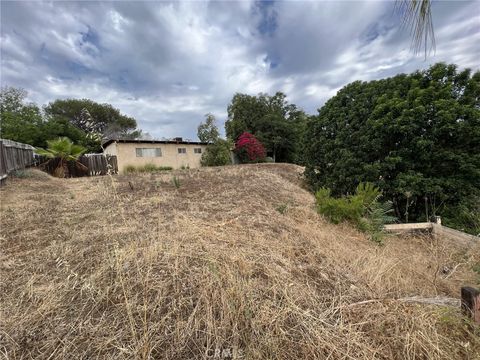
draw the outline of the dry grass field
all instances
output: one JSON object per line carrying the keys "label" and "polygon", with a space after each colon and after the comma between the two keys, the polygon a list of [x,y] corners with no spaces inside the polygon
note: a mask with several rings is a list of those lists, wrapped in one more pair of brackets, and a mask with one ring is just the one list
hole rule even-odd
{"label": "dry grass field", "polygon": [[[439,306],[406,301],[409,296],[458,298],[461,285],[480,285],[479,274],[472,269],[480,263],[480,247],[462,250],[444,240],[424,236],[387,238],[385,246],[378,246],[350,226],[330,224],[315,212],[314,196],[302,187],[300,166],[282,164],[264,164],[174,171],[160,174],[125,175],[59,180],[33,171],[33,177],[13,179],[1,188],[0,311],[0,355],[8,359],[440,359],[480,359],[479,333],[462,316],[457,306]],[[173,175],[179,180],[180,187],[173,185]]]}

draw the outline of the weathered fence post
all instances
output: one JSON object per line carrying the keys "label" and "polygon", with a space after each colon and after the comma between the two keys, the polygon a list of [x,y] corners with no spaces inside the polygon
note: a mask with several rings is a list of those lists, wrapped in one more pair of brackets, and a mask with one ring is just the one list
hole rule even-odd
{"label": "weathered fence post", "polygon": [[480,291],[474,288],[470,287],[461,287],[461,306],[464,313],[468,316],[472,318],[475,323],[480,325]]}

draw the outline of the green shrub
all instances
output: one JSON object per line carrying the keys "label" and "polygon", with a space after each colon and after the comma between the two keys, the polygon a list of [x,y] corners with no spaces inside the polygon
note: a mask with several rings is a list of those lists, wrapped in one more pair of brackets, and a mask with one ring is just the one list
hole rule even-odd
{"label": "green shrub", "polygon": [[232,163],[230,154],[231,152],[230,150],[233,146],[230,141],[218,138],[214,143],[208,145],[202,155],[201,160],[201,166],[221,166],[228,165]]}
{"label": "green shrub", "polygon": [[359,229],[369,234],[372,240],[381,243],[383,239],[383,230],[386,223],[394,221],[394,217],[390,215],[392,211],[392,203],[388,201],[382,204],[379,200],[381,193],[373,184],[367,183],[360,183],[357,187],[354,195],[338,198],[332,198],[330,189],[324,188],[319,189],[315,194],[317,203],[318,212],[325,216],[328,220],[336,224],[347,221],[353,224]]}
{"label": "green shrub", "polygon": [[357,226],[361,230],[369,234],[371,239],[372,240],[378,243],[382,243],[384,236],[384,228],[385,224],[390,223],[396,220],[396,218],[390,214],[393,212],[393,205],[391,201],[387,201],[382,203],[375,199],[369,206],[366,210],[365,214],[360,220]]}
{"label": "green shrub", "polygon": [[346,221],[357,223],[359,222],[363,212],[363,203],[361,202],[359,197],[355,197],[333,198],[329,189],[321,188],[316,193],[317,207],[319,212],[332,222],[336,224]]}
{"label": "green shrub", "polygon": [[381,195],[381,191],[371,183],[366,182],[368,183],[360,183],[356,188],[355,193],[355,197],[357,197],[359,202],[360,201],[363,205],[364,207],[368,207],[379,199]]}

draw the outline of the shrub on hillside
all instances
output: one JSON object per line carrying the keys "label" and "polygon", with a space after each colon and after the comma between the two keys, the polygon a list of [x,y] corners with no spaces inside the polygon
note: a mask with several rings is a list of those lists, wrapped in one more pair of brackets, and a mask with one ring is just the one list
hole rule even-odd
{"label": "shrub on hillside", "polygon": [[383,228],[386,223],[394,221],[395,217],[391,216],[392,208],[391,202],[382,203],[379,201],[381,194],[380,190],[371,183],[361,183],[357,187],[354,195],[337,198],[332,197],[330,189],[324,188],[320,188],[316,193],[317,208],[319,212],[332,222],[336,224],[347,221],[353,224],[362,231],[367,232],[374,241],[381,243],[383,239]]}
{"label": "shrub on hillside", "polygon": [[232,145],[230,141],[218,138],[216,141],[208,145],[202,155],[201,160],[201,166],[219,166],[228,165],[232,163],[230,154]]}
{"label": "shrub on hillside", "polygon": [[247,132],[245,132],[240,135],[235,144],[235,152],[242,163],[250,163],[261,162],[265,160],[266,156],[266,152],[264,147],[258,139],[253,135]]}

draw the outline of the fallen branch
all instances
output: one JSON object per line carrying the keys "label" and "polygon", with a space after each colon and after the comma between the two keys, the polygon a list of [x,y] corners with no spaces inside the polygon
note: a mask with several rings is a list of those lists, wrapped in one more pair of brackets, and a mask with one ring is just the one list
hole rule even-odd
{"label": "fallen branch", "polygon": [[460,307],[461,301],[461,300],[456,298],[442,297],[425,298],[417,296],[412,296],[414,297],[409,297],[397,299],[399,301],[415,303],[419,303],[433,305],[443,306]]}
{"label": "fallen branch", "polygon": [[397,298],[371,299],[349,304],[343,305],[336,308],[336,309],[347,308],[362,305],[373,303],[385,302],[392,301],[397,301],[411,303],[417,303],[431,305],[446,306],[455,307],[459,307],[461,303],[460,299],[445,297],[440,297],[426,298],[418,296],[411,296],[413,297]]}

